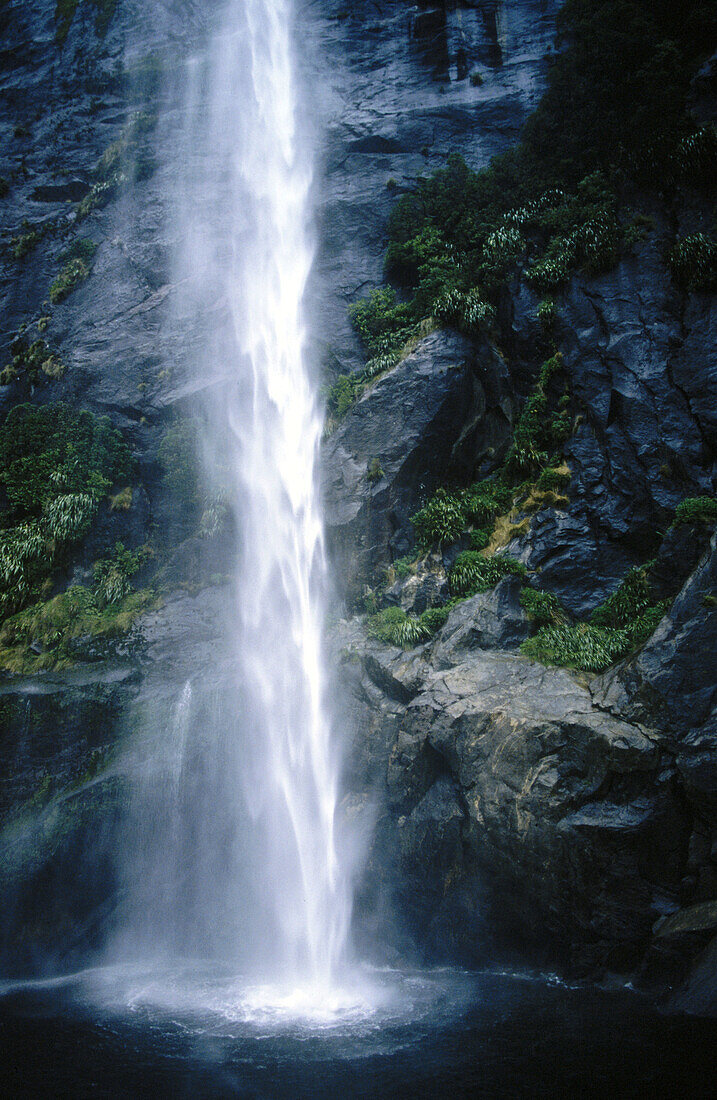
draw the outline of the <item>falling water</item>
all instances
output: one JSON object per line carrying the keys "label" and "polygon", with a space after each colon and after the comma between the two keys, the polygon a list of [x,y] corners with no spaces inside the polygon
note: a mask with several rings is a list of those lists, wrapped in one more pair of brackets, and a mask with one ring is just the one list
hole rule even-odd
{"label": "falling water", "polygon": [[234,515],[237,540],[227,638],[220,646],[224,668],[209,684],[201,674],[185,688],[162,737],[148,740],[132,810],[124,869],[125,902],[114,950],[126,958],[153,955],[220,959],[254,980],[306,991],[319,998],[334,990],[346,961],[351,902],[349,861],[336,836],[339,763],[326,702],[322,649],[326,573],[316,467],[323,420],[306,361],[302,300],[312,261],[310,230],[311,161],[300,125],[299,92],[292,54],[291,0],[230,0],[207,56],[191,63],[176,153],[180,200],[175,214],[183,244],[175,259],[181,294],[176,319],[195,335],[197,380],[207,380],[203,440],[207,476],[217,497]]}

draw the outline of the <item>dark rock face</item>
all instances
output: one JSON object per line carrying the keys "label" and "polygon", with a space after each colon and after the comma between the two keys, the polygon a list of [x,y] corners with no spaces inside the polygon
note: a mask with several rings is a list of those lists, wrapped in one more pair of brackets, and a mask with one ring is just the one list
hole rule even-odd
{"label": "dark rock face", "polygon": [[[409,656],[366,641],[354,632],[345,638],[344,672],[356,734],[350,771],[353,785],[379,798],[378,822],[362,898],[367,907],[387,896],[427,951],[476,961],[499,942],[537,951],[547,946],[575,971],[636,969],[645,958],[646,975],[655,976],[653,928],[665,916],[678,924],[682,911],[714,895],[714,839],[717,835],[714,771],[707,726],[697,735],[698,713],[686,718],[692,729],[678,748],[672,715],[645,700],[635,681],[652,667],[673,668],[677,638],[700,628],[701,614],[688,588],[702,585],[705,561],[686,588],[678,626],[667,619],[640,657],[612,675],[587,680],[494,650],[502,639],[481,633],[482,596],[456,609],[434,641]],[[679,975],[711,927],[674,950],[669,961]],[[615,700],[616,680],[622,693],[616,706],[605,705]],[[497,606],[505,595],[493,594]]]}
{"label": "dark rock face", "polygon": [[[573,474],[569,489],[570,503],[562,514],[547,510],[535,518],[528,536],[512,550],[532,568],[540,570],[542,584],[556,593],[570,611],[582,615],[604,600],[631,565],[642,562],[657,545],[674,507],[686,496],[710,492],[714,483],[717,434],[717,363],[714,353],[717,318],[713,297],[695,294],[685,306],[672,285],[661,255],[665,248],[658,229],[655,238],[638,247],[636,255],[619,264],[615,271],[589,282],[578,276],[572,281],[560,311],[560,340],[579,421],[564,453]],[[512,301],[510,324],[512,339],[511,377],[530,375],[530,358],[536,331],[534,295],[518,290]]]}
{"label": "dark rock face", "polygon": [[[333,367],[354,368],[363,357],[348,321],[347,306],[382,281],[387,221],[396,196],[420,177],[444,166],[447,155],[458,150],[472,166],[482,167],[516,140],[525,120],[539,98],[559,4],[550,0],[522,0],[518,3],[436,5],[432,12],[423,12],[402,0],[375,0],[346,6],[341,0],[324,0],[312,42],[321,56],[322,75],[315,109],[324,126],[323,168],[319,197],[319,244],[311,307],[313,331],[318,334],[317,356]],[[482,85],[470,84],[468,72],[480,72]]]}
{"label": "dark rock face", "polygon": [[[463,337],[449,332],[436,332],[424,339],[400,364],[368,390],[325,444],[322,457],[326,525],[340,576],[353,580],[369,578],[374,570],[405,554],[413,543],[410,519],[420,500],[444,480],[496,462],[505,452],[510,436],[512,405],[506,367],[497,352],[486,344],[477,349]],[[369,476],[377,462],[380,476]]]}

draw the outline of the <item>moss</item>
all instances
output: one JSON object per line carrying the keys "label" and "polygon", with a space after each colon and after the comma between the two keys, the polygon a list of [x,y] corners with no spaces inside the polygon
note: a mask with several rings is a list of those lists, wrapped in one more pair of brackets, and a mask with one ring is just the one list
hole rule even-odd
{"label": "moss", "polygon": [[688,498],[681,502],[676,508],[673,526],[677,526],[681,524],[703,524],[710,525],[717,522],[717,501],[714,497],[702,496],[703,497]]}
{"label": "moss", "polygon": [[159,606],[159,602],[154,593],[148,590],[130,593],[111,605],[102,606],[93,592],[82,586],[75,586],[50,600],[35,605],[6,620],[0,628],[0,669],[13,674],[26,674],[56,668],[70,667],[76,661],[79,639],[109,639],[122,636],[130,630],[142,614]]}

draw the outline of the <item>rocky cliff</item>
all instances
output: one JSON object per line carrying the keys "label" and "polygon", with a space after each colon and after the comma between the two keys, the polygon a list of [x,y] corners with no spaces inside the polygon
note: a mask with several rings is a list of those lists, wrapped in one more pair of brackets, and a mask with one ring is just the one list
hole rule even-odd
{"label": "rocky cliff", "polygon": [[[519,261],[504,277],[488,323],[469,329],[453,316],[431,316],[343,409],[325,443],[322,463],[328,537],[343,590],[333,637],[349,747],[345,812],[362,816],[372,840],[358,895],[359,934],[427,957],[478,962],[499,953],[560,964],[583,974],[634,973],[662,988],[691,979],[700,1010],[714,1009],[713,957],[717,914],[717,730],[714,725],[714,554],[709,509],[674,520],[680,504],[714,492],[716,378],[714,295],[678,286],[663,258],[677,236],[700,228],[710,204],[700,192],[678,202],[643,192],[639,231],[606,272],[575,271],[541,316],[542,294]],[[223,372],[210,332],[228,303],[209,298],[201,331],[183,313],[170,258],[176,250],[174,142],[183,63],[211,29],[211,6],[180,0],[173,4],[16,2],[1,4],[3,176],[0,341],[5,355],[0,416],[25,403],[87,409],[120,431],[129,459],[92,502],[91,522],[63,542],[48,571],[30,575],[33,601],[61,601],[68,589],[86,591],[83,616],[62,604],[3,630],[0,755],[5,968],[61,966],[103,940],[117,889],[111,851],[132,775],[135,730],[167,720],[186,679],[222,680],[223,591],[232,526],[214,521],[193,458],[192,423]],[[545,85],[558,5],[537,0],[437,5],[374,1],[350,6],[323,0],[300,10],[304,73],[317,122],[317,256],[309,303],[317,371],[356,378],[367,359],[347,310],[382,280],[391,211],[456,150],[475,171],[515,144]],[[422,546],[414,518],[444,486],[461,493],[509,468],[535,394],[541,420],[562,416],[558,452],[474,522],[464,511],[456,531]],[[529,648],[550,629],[583,635],[634,569],[645,592],[634,618],[650,613],[653,633],[634,635],[609,604],[609,629],[622,632],[611,658],[543,664]],[[711,118],[713,71],[708,64],[691,86],[691,109],[702,125]],[[457,584],[461,553],[474,571],[495,560],[486,583]],[[25,524],[45,523],[16,497],[0,501]],[[123,578],[121,602],[106,601],[106,577]],[[557,354],[558,368],[539,391],[541,364]]]}

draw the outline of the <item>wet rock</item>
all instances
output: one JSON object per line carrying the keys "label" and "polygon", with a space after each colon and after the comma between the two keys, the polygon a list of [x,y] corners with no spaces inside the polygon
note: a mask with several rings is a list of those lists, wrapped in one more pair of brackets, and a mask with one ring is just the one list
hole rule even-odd
{"label": "wet rock", "polygon": [[506,577],[490,592],[480,594],[462,602],[452,609],[445,625],[440,632],[432,652],[432,660],[437,668],[449,668],[468,651],[475,649],[492,649],[515,648],[531,634],[531,622],[518,601],[522,582],[518,577]]}
{"label": "wet rock", "polygon": [[[425,495],[447,478],[495,461],[508,445],[512,407],[505,363],[487,343],[476,349],[467,339],[451,332],[436,332],[424,339],[398,366],[377,381],[349,412],[323,447],[322,462],[326,526],[338,574],[350,583],[371,579],[373,572],[405,554],[414,543],[410,520]],[[377,461],[382,474],[378,479],[367,477],[371,463]]]}

